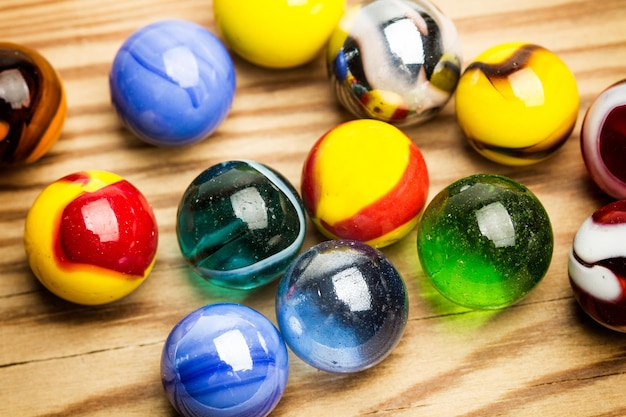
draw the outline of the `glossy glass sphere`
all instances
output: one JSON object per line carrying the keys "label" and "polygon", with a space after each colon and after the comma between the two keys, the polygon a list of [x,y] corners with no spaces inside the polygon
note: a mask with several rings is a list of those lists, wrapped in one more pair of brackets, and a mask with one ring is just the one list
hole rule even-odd
{"label": "glossy glass sphere", "polygon": [[425,205],[429,189],[429,175],[427,166],[421,151],[405,133],[395,126],[376,120],[353,120],[339,125],[326,132],[311,148],[302,167],[301,188],[304,205],[314,225],[329,239],[345,239],[361,241],[378,248],[393,244],[408,234],[414,228]]}
{"label": "glossy glass sphere", "polygon": [[323,242],[311,248],[299,256],[285,273],[280,282],[276,298],[276,310],[279,327],[288,346],[303,360],[312,366],[328,372],[347,373],[362,371],[378,364],[389,355],[402,336],[408,317],[408,297],[403,279],[390,261],[379,251],[366,244],[355,241],[340,240]]}
{"label": "glossy glass sphere", "polygon": [[370,118],[399,125],[413,125],[429,120],[441,110],[453,95],[459,79],[461,70],[460,43],[454,23],[428,0],[368,0],[353,5],[341,19],[330,39],[327,56],[328,73],[338,100],[353,116],[360,118]]}
{"label": "glossy glass sphere", "polygon": [[179,203],[176,228],[180,249],[188,264],[202,277],[219,286],[237,289],[251,289],[268,283],[278,278],[297,255],[304,241],[306,226],[304,209],[297,192],[285,177],[259,162],[243,161],[227,161],[213,166],[204,171],[189,185]]}
{"label": "glossy glass sphere", "polygon": [[247,61],[267,68],[289,68],[304,64],[312,60],[322,52],[333,29],[344,12],[346,0],[236,0],[213,0],[213,8],[216,24],[221,35],[232,50]]}
{"label": "glossy glass sphere", "polygon": [[463,73],[458,84],[455,97],[455,107],[458,124],[472,147],[483,156],[497,163],[520,166],[541,162],[551,156],[565,143],[574,128],[578,115],[580,101],[576,79],[564,61],[551,51],[538,45],[520,42],[507,42],[493,46],[479,54]]}
{"label": "glossy glass sphere", "polygon": [[626,199],[626,80],[623,80],[609,87],[596,97],[585,113],[580,134],[581,150],[585,165],[592,179],[601,189],[614,198],[619,199]]}
{"label": "glossy glass sphere", "polygon": [[78,304],[95,305],[110,303],[130,294],[147,278],[155,263],[158,240],[158,230],[154,214],[148,202],[141,192],[126,180],[115,174],[103,171],[84,171],[68,175],[48,185],[34,201],[26,217],[24,236],[25,251],[32,271],[44,286],[59,297]]}
{"label": "glossy glass sphere", "polygon": [[47,153],[60,137],[67,113],[67,104],[65,91],[61,79],[50,63],[37,51],[19,44],[0,42],[0,167],[5,167],[33,163]]}
{"label": "glossy glass sphere", "polygon": [[568,272],[570,284],[577,301],[585,312],[600,324],[613,330],[626,333],[626,245],[626,200],[622,200],[605,205],[597,210],[583,222],[575,235],[569,255]]}
{"label": "glossy glass sphere", "polygon": [[184,20],[163,20],[140,28],[125,41],[115,56],[110,72],[109,80],[112,103],[124,125],[142,140],[153,145],[164,146],[180,146],[195,143],[211,135],[226,117],[233,101],[235,89],[235,70],[229,54],[219,39],[202,26]]}
{"label": "glossy glass sphere", "polygon": [[175,409],[185,417],[265,417],[272,411],[281,398],[286,386],[289,368],[287,348],[279,332],[265,316],[248,307],[235,304],[214,304],[197,309],[185,317],[173,328],[164,345],[161,360],[161,378],[168,398]]}
{"label": "glossy glass sphere", "polygon": [[417,246],[419,257],[424,273],[442,295],[457,304],[474,309],[493,309],[507,306],[518,301],[529,293],[542,280],[550,265],[554,243],[550,220],[542,204],[530,190],[510,178],[488,174],[478,174],[463,178],[449,185],[435,196],[425,210],[418,229]]}

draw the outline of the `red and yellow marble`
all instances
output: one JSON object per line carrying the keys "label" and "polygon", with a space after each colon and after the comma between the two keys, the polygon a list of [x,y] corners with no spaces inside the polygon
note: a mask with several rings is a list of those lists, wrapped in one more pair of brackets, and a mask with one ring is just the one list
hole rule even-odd
{"label": "red and yellow marble", "polygon": [[42,191],[33,204],[26,218],[24,240],[28,262],[34,274],[45,287],[58,296],[74,303],[93,305],[103,304],[115,301],[131,293],[146,279],[155,262],[158,238],[156,221],[151,208],[145,198],[133,185],[115,174],[101,171],[86,171],[69,175],[51,184]]}
{"label": "red and yellow marble", "polygon": [[317,141],[309,153],[303,167],[302,178],[302,195],[304,204],[315,226],[327,237],[358,240],[376,247],[382,247],[394,243],[411,231],[416,224],[427,197],[429,184],[427,168],[420,150],[401,130],[384,122],[373,120],[355,120],[338,126],[328,132]]}

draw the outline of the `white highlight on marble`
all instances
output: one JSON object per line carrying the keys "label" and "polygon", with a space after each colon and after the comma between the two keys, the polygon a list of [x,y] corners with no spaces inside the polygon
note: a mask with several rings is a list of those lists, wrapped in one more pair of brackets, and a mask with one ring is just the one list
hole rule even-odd
{"label": "white highlight on marble", "polygon": [[349,307],[351,312],[367,311],[371,309],[372,300],[367,283],[361,272],[356,267],[352,267],[335,274],[332,278],[332,280],[337,297]]}
{"label": "white highlight on marble", "polygon": [[501,202],[494,202],[476,211],[475,216],[481,233],[493,242],[496,248],[515,246],[515,230],[513,222],[507,210]]}

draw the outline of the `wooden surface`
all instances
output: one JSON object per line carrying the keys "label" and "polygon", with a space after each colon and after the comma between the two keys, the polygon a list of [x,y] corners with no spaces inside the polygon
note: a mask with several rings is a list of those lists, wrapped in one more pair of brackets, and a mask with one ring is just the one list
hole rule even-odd
{"label": "wooden surface", "polygon": [[[217,133],[207,140],[189,148],[166,150],[143,145],[120,126],[109,103],[108,70],[118,47],[133,30],[158,19],[176,17],[198,22],[214,30],[210,0],[0,0],[0,40],[26,44],[39,50],[58,70],[67,88],[69,112],[62,138],[37,165],[1,173],[0,184],[0,416],[167,416],[176,415],[164,395],[159,378],[159,361],[163,342],[173,325],[194,308],[218,301],[240,302],[256,308],[274,321],[274,284],[253,292],[231,292],[211,286],[189,272],[180,255],[174,230],[177,203],[189,182],[205,168],[224,159],[252,158],[278,169],[299,186],[301,165],[309,148],[320,135],[349,116],[337,107],[328,85],[323,58],[294,70],[276,71],[257,68],[235,57],[238,88],[232,111]],[[508,175],[529,187],[543,202],[554,224],[555,250],[549,273],[532,294],[516,305],[498,312],[468,312],[446,303],[424,280],[415,249],[415,232],[385,251],[404,274],[410,293],[410,319],[401,343],[381,365],[360,374],[341,376],[316,371],[292,355],[289,384],[274,416],[626,416],[626,336],[596,326],[577,306],[567,281],[567,252],[579,224],[598,207],[609,201],[589,180],[580,155],[578,137],[582,117],[591,100],[606,86],[626,76],[626,0],[437,0],[437,4],[455,21],[463,44],[465,65],[481,51],[503,40],[524,40],[545,46],[560,55],[577,76],[581,95],[581,110],[576,129],[564,147],[550,161],[527,168],[503,167],[485,160],[467,146],[456,125],[451,104],[429,124],[404,130],[422,149],[431,173],[431,197],[452,181],[471,173],[486,172]],[[158,260],[151,276],[134,294],[118,302],[100,307],[83,307],[64,302],[44,290],[27,268],[22,245],[24,216],[37,195],[46,185],[65,174],[89,168],[113,171],[133,182],[152,202],[160,228]],[[311,229],[306,240],[307,248],[322,238]]]}

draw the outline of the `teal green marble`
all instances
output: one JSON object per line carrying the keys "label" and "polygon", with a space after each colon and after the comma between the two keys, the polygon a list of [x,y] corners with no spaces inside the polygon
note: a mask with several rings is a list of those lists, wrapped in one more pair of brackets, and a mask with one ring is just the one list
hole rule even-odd
{"label": "teal green marble", "polygon": [[213,166],[204,171],[189,185],[179,204],[177,219],[177,237],[182,254],[194,271],[207,280],[222,287],[238,289],[251,289],[268,283],[279,277],[297,255],[304,241],[306,224],[304,211],[301,200],[296,190],[281,174],[262,164],[252,161],[228,161]]}
{"label": "teal green marble", "polygon": [[530,190],[510,178],[487,174],[478,174],[461,179],[448,186],[435,196],[424,212],[418,228],[417,245],[419,258],[425,274],[437,290],[445,297],[457,304],[474,309],[492,309],[504,307],[514,303],[526,296],[544,277],[550,264],[553,250],[553,233],[548,215],[542,204]]}

